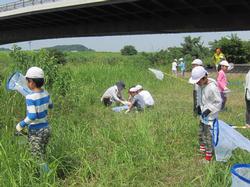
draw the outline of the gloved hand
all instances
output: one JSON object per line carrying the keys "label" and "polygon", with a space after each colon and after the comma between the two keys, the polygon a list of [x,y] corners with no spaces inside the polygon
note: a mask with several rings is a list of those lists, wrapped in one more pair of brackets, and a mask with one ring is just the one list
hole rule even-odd
{"label": "gloved hand", "polygon": [[202,114],[200,106],[197,106],[196,109],[198,115],[201,115]]}
{"label": "gloved hand", "polygon": [[202,118],[205,118],[212,112],[208,109],[207,109],[201,114]]}
{"label": "gloved hand", "polygon": [[202,117],[201,115],[201,122],[206,125],[210,124],[209,123],[208,117]]}
{"label": "gloved hand", "polygon": [[23,129],[20,124],[19,122],[16,126],[16,128],[17,132],[21,132]]}

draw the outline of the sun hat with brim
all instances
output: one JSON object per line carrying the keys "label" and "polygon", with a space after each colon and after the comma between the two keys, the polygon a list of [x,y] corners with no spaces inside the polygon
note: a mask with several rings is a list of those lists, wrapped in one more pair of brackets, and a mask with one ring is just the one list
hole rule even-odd
{"label": "sun hat with brim", "polygon": [[138,91],[136,87],[133,87],[129,89],[129,92],[137,92]]}
{"label": "sun hat with brim", "polygon": [[137,91],[142,89],[144,88],[140,85],[136,85],[135,87],[137,90]]}
{"label": "sun hat with brim", "polygon": [[225,60],[224,60],[219,63],[221,66],[225,66],[230,67],[229,63]]}
{"label": "sun hat with brim", "polygon": [[205,67],[199,66],[195,67],[192,71],[191,76],[189,80],[189,83],[194,84],[196,84],[201,79],[209,73],[203,68]]}
{"label": "sun hat with brim", "polygon": [[203,65],[203,64],[202,60],[198,59],[194,59],[196,60],[193,60],[191,64],[194,65]]}

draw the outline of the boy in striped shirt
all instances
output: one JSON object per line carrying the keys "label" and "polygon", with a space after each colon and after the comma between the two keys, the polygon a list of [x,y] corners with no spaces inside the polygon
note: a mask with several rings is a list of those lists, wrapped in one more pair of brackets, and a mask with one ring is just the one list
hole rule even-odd
{"label": "boy in striped shirt", "polygon": [[46,147],[50,136],[50,130],[49,125],[47,119],[48,112],[48,108],[53,108],[53,104],[47,91],[41,88],[44,84],[44,73],[42,69],[37,67],[32,67],[28,69],[26,75],[27,85],[32,92],[26,96],[26,102],[27,114],[25,119],[16,125],[16,129],[19,133],[23,128],[27,126],[28,128],[28,139],[30,143],[31,147],[31,154],[38,158],[44,159]]}

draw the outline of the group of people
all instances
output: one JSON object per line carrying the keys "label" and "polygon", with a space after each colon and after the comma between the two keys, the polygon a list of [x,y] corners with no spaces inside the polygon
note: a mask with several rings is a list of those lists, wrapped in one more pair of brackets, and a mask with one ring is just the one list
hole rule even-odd
{"label": "group of people", "polygon": [[[211,127],[216,119],[218,118],[218,112],[224,108],[226,101],[226,94],[228,91],[226,73],[228,71],[229,65],[226,60],[222,60],[219,62],[217,67],[218,71],[217,81],[208,77],[208,73],[203,66],[203,62],[199,59],[195,59],[192,63],[192,70],[189,82],[194,85],[194,89],[193,93],[194,99],[194,113],[200,116],[199,134],[200,152],[205,155],[205,161],[210,161],[212,158],[212,153],[213,149],[212,144],[212,136],[210,132]],[[47,118],[48,113],[48,109],[53,108],[53,105],[49,93],[41,87],[44,85],[44,73],[42,69],[38,67],[31,67],[27,72],[25,77],[26,77],[28,87],[32,92],[26,96],[26,103],[27,113],[26,118],[16,125],[16,130],[21,133],[25,127],[28,126],[28,136],[31,147],[32,154],[40,159],[44,159],[45,152],[50,136],[50,130]],[[123,81],[119,81],[114,85],[107,89],[101,98],[101,102],[106,106],[110,106],[115,103],[127,106],[126,114],[134,109],[137,111],[144,111],[145,108],[154,106],[154,100],[149,91],[143,89],[141,85],[131,86],[128,91],[129,99],[125,100],[122,93],[125,88],[125,84]],[[247,109],[246,116],[246,123],[247,127],[250,127],[250,70],[246,76],[245,97]],[[182,58],[178,60],[183,64],[181,70],[185,71],[185,64]],[[173,73],[177,74],[177,69],[173,69]],[[175,59],[174,63],[177,63]]]}
{"label": "group of people", "polygon": [[130,87],[128,91],[128,96],[129,94],[128,100],[125,100],[122,94],[122,92],[125,88],[125,84],[123,81],[119,81],[114,85],[106,90],[101,98],[101,102],[106,106],[109,106],[113,104],[111,103],[116,103],[121,104],[127,106],[126,114],[134,109],[137,111],[142,111],[147,107],[152,107],[154,104],[154,100],[152,96],[149,91],[143,89],[142,85],[138,85]]}
{"label": "group of people", "polygon": [[180,60],[174,59],[174,61],[172,63],[172,74],[176,76],[178,76],[178,67],[180,68],[181,76],[183,76],[184,78],[185,74],[186,66],[185,62],[183,58],[178,59]]}

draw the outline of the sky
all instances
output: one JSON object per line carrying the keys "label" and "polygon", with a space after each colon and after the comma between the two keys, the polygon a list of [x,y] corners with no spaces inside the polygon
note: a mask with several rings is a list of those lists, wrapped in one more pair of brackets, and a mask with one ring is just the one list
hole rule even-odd
{"label": "sky", "polygon": [[[110,36],[98,37],[88,37],[66,38],[55,39],[39,40],[16,43],[19,46],[26,50],[33,49],[38,49],[46,47],[49,47],[57,45],[63,45],[80,44],[92,49],[96,51],[108,51],[117,52],[121,49],[126,45],[133,45],[139,51],[143,51],[147,52],[152,51],[158,51],[162,49],[166,49],[170,47],[180,46],[186,36],[197,37],[201,36],[201,41],[204,42],[204,45],[207,46],[209,41],[219,40],[222,37],[230,36],[232,33],[236,33],[242,40],[250,40],[250,31],[242,31],[238,32],[215,32],[193,33],[166,34],[137,35]],[[0,5],[3,4],[18,1],[16,0],[0,0]],[[12,44],[8,44],[6,45],[0,45],[0,48],[4,47],[5,48],[11,48]]]}

